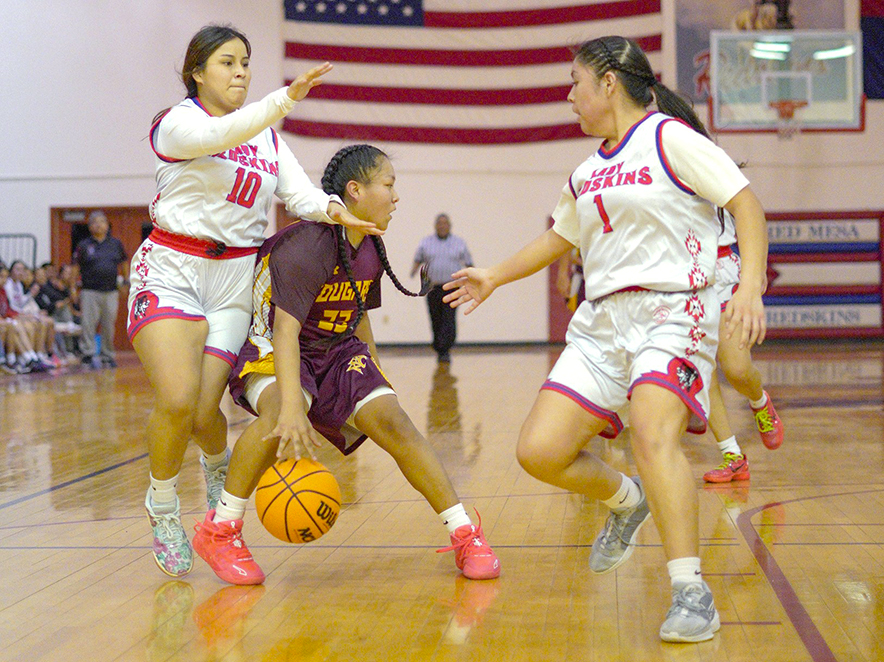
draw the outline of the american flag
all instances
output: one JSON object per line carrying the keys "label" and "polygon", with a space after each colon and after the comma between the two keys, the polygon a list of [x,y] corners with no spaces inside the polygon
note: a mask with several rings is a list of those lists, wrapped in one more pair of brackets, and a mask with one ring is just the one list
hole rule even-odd
{"label": "american flag", "polygon": [[570,86],[571,47],[593,37],[619,35],[635,39],[648,55],[656,72],[661,68],[661,0],[591,0],[578,5],[572,0],[284,0],[285,75],[288,82],[319,62],[330,60],[336,67],[284,121],[283,131],[307,137],[448,144],[511,144],[583,137],[566,99]]}

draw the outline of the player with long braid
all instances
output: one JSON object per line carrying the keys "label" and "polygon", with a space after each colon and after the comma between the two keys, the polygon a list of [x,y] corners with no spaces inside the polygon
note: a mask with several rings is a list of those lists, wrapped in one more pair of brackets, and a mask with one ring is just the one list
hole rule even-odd
{"label": "player with long braid", "polygon": [[[698,498],[691,469],[679,442],[686,428],[704,432],[710,409],[708,389],[715,361],[720,311],[712,286],[720,227],[715,209],[722,206],[735,217],[743,261],[740,281],[724,312],[725,334],[734,336],[742,349],[764,340],[765,328],[762,294],[765,275],[767,239],[763,208],[736,164],[708,138],[702,123],[687,103],[657,80],[645,55],[635,42],[612,35],[588,41],[578,48],[572,67],[572,86],[568,99],[584,133],[604,141],[571,175],[553,212],[554,226],[508,259],[488,269],[468,268],[455,273],[444,301],[474,310],[499,286],[533,274],[578,246],[583,259],[586,298],[570,321],[565,348],[538,395],[519,436],[517,454],[521,466],[538,480],[600,500],[612,510],[589,555],[589,569],[599,574],[616,570],[632,553],[637,533],[652,513],[663,544],[672,591],[672,604],[659,631],[664,641],[695,642],[711,639],[721,625],[710,588],[703,580],[699,550]],[[617,412],[628,403],[633,455],[639,476],[628,478],[603,461],[587,447],[594,435],[615,434],[624,426]]]}
{"label": "player with long braid", "polygon": [[[448,529],[452,546],[439,551],[456,551],[456,565],[470,579],[487,579],[499,576],[499,561],[485,540],[480,524],[474,526],[459,499],[439,458],[406,414],[380,368],[367,310],[380,306],[380,280],[385,270],[399,289],[412,297],[393,274],[379,236],[365,242],[365,232],[301,220],[266,240],[258,254],[253,292],[254,319],[229,382],[234,401],[259,417],[248,426],[235,445],[225,483],[216,509],[208,511],[193,540],[194,549],[222,580],[236,584],[259,584],[266,578],[241,537],[246,504],[263,472],[279,458],[299,458],[306,453],[312,456],[324,437],[347,456],[368,437],[393,456],[408,482],[423,495]],[[330,160],[322,180],[323,190],[340,196],[351,214],[385,231],[398,201],[392,164],[383,152],[369,144],[344,147]]]}

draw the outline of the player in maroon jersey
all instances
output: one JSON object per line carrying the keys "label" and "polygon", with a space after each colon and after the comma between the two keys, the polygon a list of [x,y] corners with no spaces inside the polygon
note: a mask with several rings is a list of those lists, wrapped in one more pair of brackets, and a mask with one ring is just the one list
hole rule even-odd
{"label": "player in maroon jersey", "polygon": [[[487,579],[499,576],[500,565],[478,525],[474,525],[464,509],[439,458],[402,409],[396,395],[380,368],[367,310],[381,306],[380,278],[385,271],[399,290],[410,295],[392,272],[380,236],[365,242],[366,233],[303,220],[285,228],[266,241],[259,252],[255,270],[253,322],[229,383],[234,401],[258,416],[236,442],[220,501],[198,526],[193,547],[221,579],[236,584],[260,584],[265,578],[242,539],[241,531],[247,502],[261,475],[277,459],[312,455],[325,437],[343,453],[350,454],[368,437],[393,456],[408,482],[424,496],[448,528],[452,546],[441,551],[456,550],[456,565],[470,579]],[[351,145],[340,150],[329,162],[321,182],[326,193],[339,195],[353,215],[385,231],[398,201],[392,164],[384,153],[370,145]]]}

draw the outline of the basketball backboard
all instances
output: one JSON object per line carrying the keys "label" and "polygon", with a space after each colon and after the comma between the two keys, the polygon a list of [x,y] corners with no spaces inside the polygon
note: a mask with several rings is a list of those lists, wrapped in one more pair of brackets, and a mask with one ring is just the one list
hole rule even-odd
{"label": "basketball backboard", "polygon": [[862,92],[862,48],[860,32],[815,30],[811,31],[769,30],[749,32],[715,31],[710,32],[710,129],[715,132],[778,132],[782,135],[797,131],[862,131],[864,127],[864,98]]}

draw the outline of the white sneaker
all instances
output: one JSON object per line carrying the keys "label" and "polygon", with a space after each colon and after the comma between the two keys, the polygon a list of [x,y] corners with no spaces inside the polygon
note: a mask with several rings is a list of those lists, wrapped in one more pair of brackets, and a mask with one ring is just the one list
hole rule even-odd
{"label": "white sneaker", "polygon": [[667,617],[660,629],[660,636],[663,641],[672,642],[692,643],[709,640],[720,628],[720,619],[715,607],[711,591],[705,582],[675,585],[672,590],[672,606],[667,613]]}
{"label": "white sneaker", "polygon": [[589,566],[591,571],[598,574],[603,574],[612,571],[628,560],[634,549],[634,543],[640,529],[650,516],[646,496],[639,476],[635,476],[631,478],[639,488],[641,495],[641,501],[633,507],[622,511],[611,511],[607,519],[603,530],[596,539],[593,544],[589,560]]}
{"label": "white sneaker", "polygon": [[201,454],[200,459],[200,464],[203,469],[207,490],[207,500],[208,510],[215,510],[226,480],[231,453],[230,449],[227,449],[227,458],[225,462],[214,470],[209,470],[205,463],[205,459]]}

